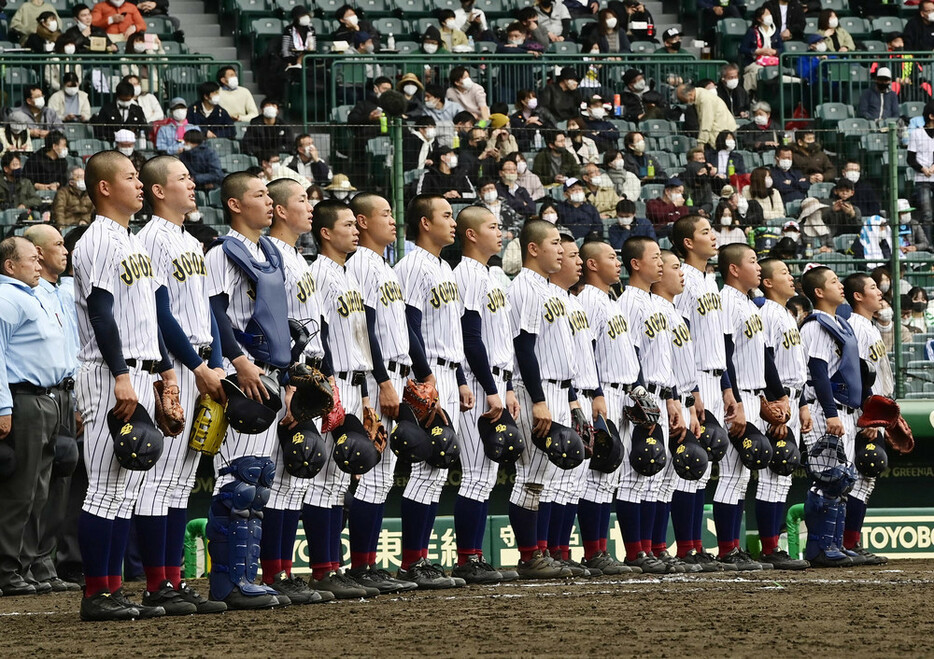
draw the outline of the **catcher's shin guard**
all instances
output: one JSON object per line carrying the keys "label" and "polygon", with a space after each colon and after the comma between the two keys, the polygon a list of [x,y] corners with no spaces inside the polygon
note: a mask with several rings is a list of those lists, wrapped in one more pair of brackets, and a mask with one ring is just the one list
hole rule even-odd
{"label": "catcher's shin guard", "polygon": [[234,460],[231,464],[220,471],[220,475],[231,474],[235,480],[223,486],[211,503],[207,531],[212,564],[210,579],[210,593],[213,600],[225,600],[236,587],[245,596],[267,595],[266,589],[251,583],[258,569],[259,538],[252,535],[250,523],[252,515],[258,526],[261,517],[257,516],[254,507],[259,499],[259,513],[268,497],[268,487],[260,484],[263,480],[264,473],[272,463],[269,459],[246,456]]}
{"label": "catcher's shin guard", "polygon": [[812,491],[808,491],[804,509],[804,517],[808,532],[805,555],[806,560],[814,560],[822,551],[830,560],[837,560],[845,558],[835,541],[838,515],[841,508],[845,511],[845,507],[840,500],[822,496]]}

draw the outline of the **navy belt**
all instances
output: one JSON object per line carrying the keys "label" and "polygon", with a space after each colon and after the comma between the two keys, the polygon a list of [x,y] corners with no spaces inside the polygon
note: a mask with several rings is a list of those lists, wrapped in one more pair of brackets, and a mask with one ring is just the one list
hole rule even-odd
{"label": "navy belt", "polygon": [[653,394],[658,395],[662,400],[667,400],[672,398],[672,388],[659,385],[657,384],[651,383],[645,386],[646,390]]}
{"label": "navy belt", "polygon": [[558,386],[563,389],[570,388],[571,384],[571,379],[561,380],[546,379],[544,381]]}
{"label": "navy belt", "polygon": [[357,386],[362,385],[365,380],[366,371],[343,371],[336,373],[336,376],[341,379],[350,382],[352,386]]}
{"label": "navy belt", "polygon": [[710,369],[708,370],[704,370],[704,372],[709,374],[715,377],[720,377],[724,374],[725,370],[723,369]]}
{"label": "navy belt", "polygon": [[446,360],[442,358],[437,358],[436,362],[439,366],[446,367],[452,369],[456,369],[460,367],[460,363],[450,360]]}
{"label": "navy belt", "polygon": [[505,381],[508,381],[512,379],[513,372],[505,369],[501,369],[500,367],[494,366],[491,370],[494,376],[498,377],[502,376]]}
{"label": "navy belt", "polygon": [[407,377],[411,371],[411,366],[394,361],[390,360],[387,367],[389,371],[400,374],[399,375],[404,378]]}
{"label": "navy belt", "polygon": [[13,383],[8,386],[12,395],[23,394],[39,396],[52,394],[56,391],[71,391],[74,387],[74,380],[68,377],[58,384],[51,387],[40,387],[27,382]]}
{"label": "navy belt", "polygon": [[131,368],[138,368],[142,371],[151,373],[156,373],[158,369],[160,362],[156,360],[138,360],[134,358],[130,358],[125,360],[126,365]]}
{"label": "navy belt", "polygon": [[599,395],[597,389],[585,389],[580,391],[582,394],[591,399],[595,398]]}

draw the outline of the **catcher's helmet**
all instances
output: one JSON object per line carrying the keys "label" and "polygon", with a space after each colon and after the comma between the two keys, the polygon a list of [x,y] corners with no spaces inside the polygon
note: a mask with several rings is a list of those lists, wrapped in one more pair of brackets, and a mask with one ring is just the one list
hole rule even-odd
{"label": "catcher's helmet", "polygon": [[482,417],[478,419],[478,429],[484,448],[485,455],[492,461],[503,464],[511,464],[516,462],[524,450],[524,441],[514,420],[509,412],[504,408],[498,419],[492,420]]}
{"label": "catcher's helmet", "polygon": [[769,468],[776,474],[782,476],[790,476],[801,463],[801,459],[800,452],[793,436],[789,433],[787,437],[783,439],[772,438],[772,434],[766,434],[771,442],[772,450],[772,457],[769,463]]}
{"label": "catcher's helmet", "polygon": [[431,448],[431,453],[425,461],[431,466],[437,468],[448,468],[459,459],[460,451],[459,440],[457,434],[451,425],[447,415],[442,409],[435,416],[432,422],[426,429]]}
{"label": "catcher's helmet", "polygon": [[857,477],[856,469],[847,459],[841,438],[825,433],[808,452],[805,464],[808,474],[825,496],[835,498],[846,494],[852,489]]}
{"label": "catcher's helmet", "polygon": [[206,395],[200,395],[195,410],[189,437],[189,449],[211,456],[216,455],[225,439],[229,425],[223,406]]}
{"label": "catcher's helmet", "polygon": [[367,473],[380,461],[381,455],[368,436],[360,419],[353,414],[346,414],[343,424],[331,432],[335,442],[333,453],[333,458],[338,468],[347,473],[354,475],[359,475]]}
{"label": "catcher's helmet", "polygon": [[77,465],[79,458],[79,453],[76,439],[68,429],[60,425],[58,432],[54,440],[54,455],[51,473],[52,477],[67,477],[72,475]]}
{"label": "catcher's helmet", "polygon": [[728,433],[716,419],[711,411],[707,411],[705,415],[705,420],[701,427],[701,431],[698,436],[698,440],[701,446],[707,451],[710,461],[714,462],[718,462],[722,459],[726,452],[729,440]]}
{"label": "catcher's helmet", "polygon": [[746,423],[744,432],[737,438],[730,438],[733,445],[739,454],[743,466],[754,471],[766,468],[771,461],[773,452],[770,442],[758,429],[754,424]]}
{"label": "catcher's helmet", "polygon": [[326,459],[326,446],[317,428],[312,421],[307,421],[289,429],[281,424],[278,428],[278,435],[284,467],[289,474],[298,478],[309,479],[317,475],[325,465]]}
{"label": "catcher's helmet", "polygon": [[264,373],[260,378],[267,391],[269,397],[261,403],[250,398],[240,389],[236,373],[221,380],[222,385],[228,400],[225,410],[229,424],[235,430],[243,434],[258,434],[267,430],[275,421],[282,404],[278,385],[274,379]]}
{"label": "catcher's helmet", "polygon": [[645,476],[651,476],[661,471],[667,464],[667,455],[664,444],[664,439],[661,426],[657,423],[650,434],[644,426],[634,425],[632,435],[632,446],[629,457],[630,463],[634,470],[638,473]]}
{"label": "catcher's helmet", "polygon": [[0,480],[5,480],[9,478],[15,473],[16,467],[16,458],[14,450],[9,437],[0,442]]}
{"label": "catcher's helmet", "polygon": [[119,464],[125,469],[139,471],[145,471],[152,468],[163,452],[163,435],[154,425],[150,416],[142,405],[137,404],[135,411],[129,421],[124,421],[116,416],[112,410],[108,412],[107,419],[108,427],[114,442],[114,454]]}
{"label": "catcher's helmet", "polygon": [[671,448],[673,466],[675,471],[682,479],[690,481],[700,480],[706,472],[709,462],[707,451],[702,447],[695,436],[688,429],[681,443],[677,443]]}
{"label": "catcher's helmet", "polygon": [[543,437],[537,437],[533,434],[534,442],[547,456],[550,461],[561,469],[566,470],[572,469],[580,465],[584,459],[584,447],[582,439],[574,430],[566,426],[553,422],[547,434]]}
{"label": "catcher's helmet", "polygon": [[858,471],[864,476],[871,478],[880,476],[888,467],[888,457],[884,447],[884,443],[879,441],[868,441],[857,434],[856,444],[855,465]]}
{"label": "catcher's helmet", "polygon": [[624,447],[617,428],[613,422],[600,415],[594,422],[594,436],[592,454],[589,465],[591,469],[604,473],[612,473],[618,469],[624,458]]}
{"label": "catcher's helmet", "polygon": [[424,428],[420,425],[412,408],[403,403],[399,407],[399,414],[392,431],[390,435],[389,444],[391,450],[402,462],[414,464],[426,461],[431,456],[431,444]]}

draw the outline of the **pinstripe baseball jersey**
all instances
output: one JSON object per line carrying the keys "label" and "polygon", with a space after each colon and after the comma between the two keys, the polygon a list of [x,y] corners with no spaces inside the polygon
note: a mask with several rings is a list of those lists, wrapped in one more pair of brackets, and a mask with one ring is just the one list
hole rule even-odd
{"label": "pinstripe baseball jersey", "polygon": [[[536,336],[535,353],[542,379],[561,381],[571,379],[574,373],[572,364],[574,348],[573,336],[562,291],[551,284],[545,277],[526,268],[522,268],[508,289],[508,298],[511,309],[511,327],[515,337],[523,331]],[[521,380],[521,371],[514,378]]]}
{"label": "pinstripe baseball jersey", "polygon": [[807,379],[807,357],[796,320],[787,308],[772,300],[766,300],[760,311],[764,326],[766,346],[773,349],[775,365],[783,386],[801,391]]}
{"label": "pinstripe baseball jersey", "polygon": [[695,361],[698,370],[709,371],[717,369],[721,370],[726,368],[725,348],[723,342],[724,333],[721,294],[715,282],[706,278],[705,273],[683,262],[681,269],[684,275],[684,291],[675,298],[675,305],[688,322],[695,348]]}
{"label": "pinstripe baseball jersey", "polygon": [[123,357],[141,360],[157,360],[161,358],[158,341],[155,293],[157,288],[165,283],[154,269],[148,252],[138,237],[116,222],[98,214],[75,247],[73,258],[80,344],[79,361],[103,362],[103,358],[89,320],[87,299],[94,287],[110,292],[114,299],[113,314],[119,331]]}
{"label": "pinstripe baseball jersey", "polygon": [[184,228],[158,216],[153,216],[138,234],[150,255],[155,269],[166,282],[172,314],[194,347],[208,345],[212,342],[210,309],[206,289],[206,267],[201,243]]}
{"label": "pinstripe baseball jersey", "polygon": [[328,339],[331,362],[335,372],[352,371],[370,371],[372,367],[367,331],[363,295],[355,278],[346,268],[326,256],[320,254],[311,266],[311,273],[316,285],[316,291],[323,319],[328,326]]}
{"label": "pinstripe baseball jersey", "polygon": [[[227,257],[222,247],[218,245],[208,251],[205,258],[208,278],[207,293],[209,298],[221,294],[227,294],[229,301],[227,313],[233,328],[241,331],[245,329],[252,316],[255,292],[255,286],[236,264]],[[259,245],[231,228],[226,235],[241,241],[246,246],[252,258],[259,263],[266,263],[265,255]]]}
{"label": "pinstripe baseball jersey", "polygon": [[759,310],[746,294],[731,286],[725,286],[721,292],[721,297],[724,327],[723,332],[732,336],[734,348],[733,361],[737,382],[733,384],[740,390],[750,390],[763,389],[765,385],[765,335],[763,322]]}
{"label": "pinstripe baseball jersey", "polygon": [[401,364],[411,365],[409,353],[409,338],[405,315],[405,304],[398,276],[382,255],[368,248],[360,246],[347,262],[347,271],[353,275],[361,286],[365,306],[372,308],[376,311],[375,332],[384,362],[394,361]]}
{"label": "pinstripe baseball jersey", "polygon": [[620,309],[629,322],[632,329],[633,343],[637,349],[644,381],[662,386],[671,386],[675,383],[672,368],[672,349],[668,334],[668,324],[666,314],[657,301],[658,297],[633,286],[626,286],[619,300]]}
{"label": "pinstripe baseball jersey", "polygon": [[[499,280],[491,274],[487,266],[472,258],[464,257],[453,271],[457,285],[463,310],[478,312],[481,318],[481,340],[487,352],[489,366],[512,371],[513,363],[513,333],[510,324],[510,308],[506,293],[500,285]],[[470,372],[469,363],[464,363],[465,371]]]}
{"label": "pinstripe baseball jersey", "polygon": [[848,320],[856,336],[859,346],[859,353],[861,358],[869,362],[876,369],[876,378],[872,388],[872,394],[887,395],[894,395],[894,379],[884,342],[878,329],[871,320],[859,314],[853,313]]}
{"label": "pinstripe baseball jersey", "polygon": [[302,323],[311,336],[302,354],[311,358],[321,358],[324,354],[321,335],[321,312],[316,291],[316,284],[309,265],[295,247],[277,238],[269,238],[279,250],[282,257],[288,303],[289,318]]}
{"label": "pinstripe baseball jersey", "polygon": [[422,313],[421,333],[427,358],[432,362],[439,359],[457,363],[464,361],[463,340],[460,319],[461,313],[458,288],[450,264],[417,245],[394,266],[402,288],[405,304],[418,310]]}
{"label": "pinstripe baseball jersey", "polygon": [[657,303],[664,311],[667,318],[668,328],[671,337],[672,355],[672,366],[675,385],[681,395],[685,395],[693,391],[697,384],[697,372],[694,352],[696,348],[686,321],[674,304],[659,296],[653,295]]}
{"label": "pinstripe baseball jersey", "polygon": [[573,378],[575,388],[582,390],[596,389],[600,384],[595,358],[594,347],[594,336],[587,313],[581,302],[576,296],[567,293],[566,303],[574,341],[574,366],[575,374]]}
{"label": "pinstripe baseball jersey", "polygon": [[595,360],[600,380],[602,384],[613,383],[632,384],[637,380],[640,367],[630,332],[630,326],[619,306],[608,294],[593,286],[587,284],[577,298],[586,311],[595,341]]}

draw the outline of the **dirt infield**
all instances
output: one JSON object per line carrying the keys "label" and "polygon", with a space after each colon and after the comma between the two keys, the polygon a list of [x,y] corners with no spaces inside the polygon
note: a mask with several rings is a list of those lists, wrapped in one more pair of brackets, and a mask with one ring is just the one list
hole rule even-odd
{"label": "dirt infield", "polygon": [[[921,656],[934,654],[934,618],[928,608],[934,592],[934,560],[895,561],[880,568],[708,575],[523,583],[333,603],[272,611],[101,624],[80,622],[77,615],[79,594],[0,598],[0,631],[4,657],[60,656],[233,657],[546,655],[553,656],[773,656],[818,654],[822,656]],[[129,590],[137,594],[143,585],[134,583]]]}

